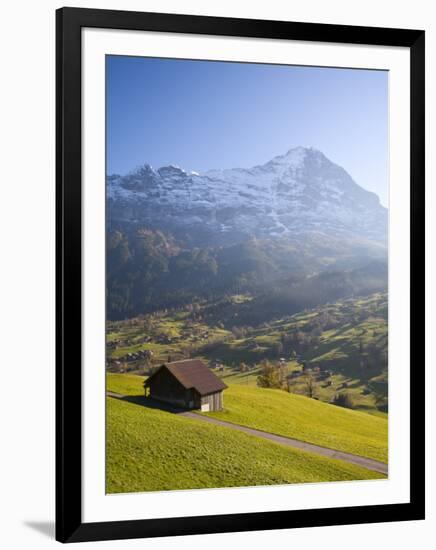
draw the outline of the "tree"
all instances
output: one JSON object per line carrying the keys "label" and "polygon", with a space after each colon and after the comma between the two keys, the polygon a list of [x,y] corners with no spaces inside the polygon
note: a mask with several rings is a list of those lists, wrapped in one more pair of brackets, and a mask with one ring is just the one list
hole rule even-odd
{"label": "tree", "polygon": [[302,380],[304,384],[304,388],[307,396],[314,399],[316,387],[316,383],[314,377],[310,374],[306,374],[302,379]]}
{"label": "tree", "polygon": [[241,362],[239,366],[239,369],[241,373],[245,373],[248,369],[247,365],[243,362]]}
{"label": "tree", "polygon": [[280,374],[279,369],[266,360],[261,362],[262,373],[257,378],[257,384],[259,387],[270,388],[281,388],[281,378]]}
{"label": "tree", "polygon": [[238,327],[234,326],[235,327],[232,327],[231,331],[236,339],[239,339],[244,338],[245,332],[243,328]]}

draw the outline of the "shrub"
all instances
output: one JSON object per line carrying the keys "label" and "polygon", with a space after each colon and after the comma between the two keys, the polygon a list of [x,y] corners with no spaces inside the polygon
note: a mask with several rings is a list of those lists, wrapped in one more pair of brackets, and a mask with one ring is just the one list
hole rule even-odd
{"label": "shrub", "polygon": [[349,393],[345,392],[343,393],[336,394],[333,400],[333,404],[337,405],[342,407],[351,409],[354,408],[354,402],[352,397]]}

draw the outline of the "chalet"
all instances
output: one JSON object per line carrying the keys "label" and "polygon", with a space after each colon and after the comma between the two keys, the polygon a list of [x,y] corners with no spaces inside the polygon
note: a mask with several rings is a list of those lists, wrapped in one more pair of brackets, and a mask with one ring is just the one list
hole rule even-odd
{"label": "chalet", "polygon": [[226,384],[211,371],[200,359],[189,359],[180,361],[166,363],[157,369],[144,383],[146,397],[171,404],[180,407],[190,409],[199,409],[205,412],[223,410],[223,390],[227,388]]}

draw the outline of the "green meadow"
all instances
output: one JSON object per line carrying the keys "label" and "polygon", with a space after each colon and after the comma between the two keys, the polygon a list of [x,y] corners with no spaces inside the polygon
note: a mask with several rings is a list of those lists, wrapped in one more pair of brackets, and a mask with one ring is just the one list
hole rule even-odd
{"label": "green meadow", "polygon": [[[287,393],[280,390],[261,388],[230,384],[224,392],[224,410],[220,412],[203,413],[226,421],[304,441],[386,462],[388,455],[388,423],[386,419],[328,404],[302,396]],[[135,375],[107,374],[107,390],[130,396],[143,396],[143,377]]]}
{"label": "green meadow", "polygon": [[106,390],[123,395],[134,396],[143,396],[144,392],[143,383],[145,379],[144,377],[136,375],[122,374],[116,374],[108,373],[106,377]]}
{"label": "green meadow", "polygon": [[324,403],[320,401],[274,389],[247,387],[239,385],[230,385],[224,393],[224,411],[206,414],[226,421],[281,435],[386,462],[388,457],[388,419]]}
{"label": "green meadow", "polygon": [[[199,303],[176,310],[165,310],[127,320],[107,322],[107,390],[127,396],[126,400],[107,398],[107,489],[109,493],[260,485],[384,478],[384,476],[354,465],[291,448],[228,428],[177,415],[146,405],[143,386],[146,376],[162,363],[190,357],[199,357],[229,386],[224,392],[224,411],[204,414],[233,423],[386,462],[388,458],[387,371],[387,297],[385,293],[376,293],[369,296],[345,299],[252,326],[232,325],[238,313],[252,304],[250,296],[235,295],[225,301]],[[280,389],[259,387],[257,382],[265,361],[280,369],[283,381]],[[309,398],[302,373],[307,368],[313,378],[313,395]],[[341,394],[347,394],[347,408],[331,404]]]}
{"label": "green meadow", "polygon": [[171,413],[108,397],[107,399],[106,488],[108,493],[158,491],[168,490],[248,486],[369,479],[381,479],[383,475],[344,462],[293,449],[225,428],[178,416]]}

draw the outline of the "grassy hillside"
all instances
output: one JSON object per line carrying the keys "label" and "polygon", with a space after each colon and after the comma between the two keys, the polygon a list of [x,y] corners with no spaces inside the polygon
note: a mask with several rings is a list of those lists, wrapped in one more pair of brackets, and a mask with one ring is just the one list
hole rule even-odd
{"label": "grassy hillside", "polygon": [[[388,424],[386,419],[326,404],[313,399],[276,390],[230,384],[224,395],[224,411],[208,414],[227,421],[290,437],[387,462],[388,436]],[[143,377],[133,375],[115,374],[107,374],[107,389],[125,395],[143,395]]]}
{"label": "grassy hillside", "polygon": [[[156,491],[182,489],[262,485],[383,478],[380,474],[349,464],[287,447],[238,432],[120,400],[107,397],[106,489],[108,493]],[[117,380],[114,387],[120,387]]]}
{"label": "grassy hillside", "polygon": [[[352,408],[382,416],[387,409],[388,387],[387,353],[388,347],[387,315],[388,311],[387,294],[377,293],[368,296],[341,300],[292,315],[276,318],[256,326],[240,326],[240,312],[254,300],[248,295],[232,295],[223,300],[199,303],[173,311],[165,311],[124,321],[109,322],[107,328],[107,347],[108,369],[113,372],[130,372],[141,374],[169,359],[175,360],[187,357],[200,357],[207,362],[219,362],[222,366],[215,372],[229,383],[255,386],[261,361],[265,359],[275,362],[284,357],[283,372],[285,376],[302,369],[303,365],[331,372],[329,377],[316,383],[315,396],[322,401],[331,402],[338,394],[346,392],[351,398]],[[304,388],[296,378],[288,388],[294,393],[304,393]],[[228,320],[227,324],[220,322],[220,316]],[[245,364],[245,372],[241,372],[241,363]]]}
{"label": "grassy hillside", "polygon": [[258,327],[251,327],[242,332],[242,337],[234,337],[219,343],[215,348],[211,345],[204,350],[207,354],[213,352],[230,365],[241,361],[252,363],[267,358],[273,359],[281,354],[286,356],[290,352],[295,352],[306,361],[322,365],[327,368],[334,368],[339,372],[359,375],[363,374],[359,359],[367,359],[371,346],[376,346],[383,352],[387,352],[387,294],[377,293],[367,297],[342,300],[271,321]]}
{"label": "grassy hillside", "polygon": [[[227,366],[220,375],[228,382],[255,386],[259,369],[255,367],[262,359],[277,360],[280,356],[285,358],[283,374],[287,375],[295,371],[301,371],[303,363],[309,368],[316,367],[332,373],[328,379],[316,384],[315,394],[320,400],[329,402],[339,393],[345,392],[351,396],[354,409],[377,414],[383,416],[380,410],[387,411],[388,387],[387,353],[388,349],[387,311],[387,298],[385,294],[374,294],[367,297],[344,300],[306,311],[248,330],[243,338],[234,338],[200,349],[209,357],[219,357]],[[304,393],[304,387],[296,380],[289,386],[292,393]],[[248,372],[240,373],[239,366],[241,362],[251,367]]]}
{"label": "grassy hillside", "polygon": [[144,390],[143,383],[145,378],[141,376],[136,375],[122,374],[107,374],[106,379],[106,390],[123,395],[134,396],[144,395]]}
{"label": "grassy hillside", "polygon": [[388,424],[386,419],[339,407],[298,395],[290,394],[279,390],[250,387],[238,385],[230,385],[224,393],[224,408],[223,412],[207,413],[209,415],[231,422],[328,447],[387,462],[388,450]]}

